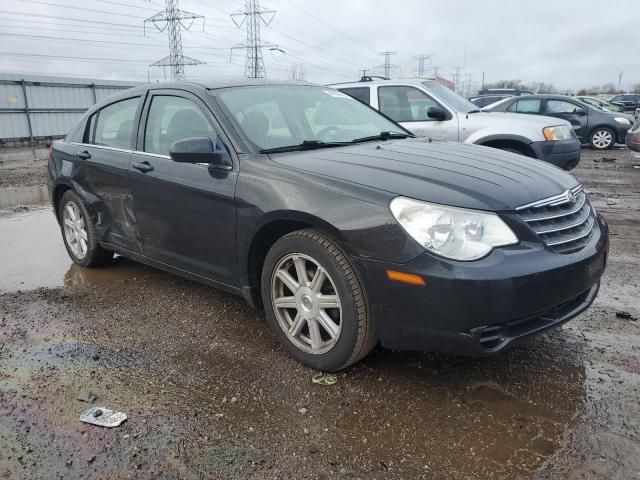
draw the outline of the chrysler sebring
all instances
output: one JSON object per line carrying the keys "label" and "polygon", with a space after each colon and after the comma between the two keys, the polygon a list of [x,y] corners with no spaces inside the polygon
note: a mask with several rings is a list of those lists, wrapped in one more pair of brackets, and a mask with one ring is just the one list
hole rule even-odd
{"label": "chrysler sebring", "polygon": [[387,348],[450,352],[468,355],[490,355],[577,316],[594,301],[607,260],[608,230],[604,219],[593,209],[582,186],[573,176],[545,162],[486,147],[420,139],[373,109],[334,89],[309,85],[248,81],[225,84],[174,83],[142,86],[119,93],[92,107],[65,138],[52,144],[48,168],[51,199],[67,250],[74,263],[88,268],[107,264],[116,254],[241,295],[253,306],[265,309],[267,321],[280,342],[296,359],[313,368],[334,372],[362,359],[378,343]]}

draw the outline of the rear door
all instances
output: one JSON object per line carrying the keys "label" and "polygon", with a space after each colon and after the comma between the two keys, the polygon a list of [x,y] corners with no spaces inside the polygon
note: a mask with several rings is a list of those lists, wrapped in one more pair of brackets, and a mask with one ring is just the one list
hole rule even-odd
{"label": "rear door", "polygon": [[75,175],[74,179],[80,187],[80,194],[96,216],[95,220],[99,236],[101,240],[135,251],[139,251],[138,233],[133,215],[132,204],[128,173],[142,102],[141,96],[119,100],[100,109],[88,118],[82,142],[72,143],[75,156],[79,164],[79,175]]}
{"label": "rear door", "polygon": [[538,115],[542,114],[542,100],[538,98],[520,98],[511,104],[505,111],[516,113],[533,114]]}
{"label": "rear door", "polygon": [[570,101],[561,99],[548,99],[545,104],[544,115],[560,118],[570,122],[575,133],[582,142],[585,142],[588,135],[588,110],[586,107]]}
{"label": "rear door", "polygon": [[[413,86],[393,85],[382,85],[377,88],[378,109],[387,116],[400,124],[418,136],[425,136],[440,140],[459,141],[459,132],[458,117],[452,112],[425,92]],[[427,112],[430,107],[440,107],[447,113],[447,119],[440,121],[429,117]]]}
{"label": "rear door", "polygon": [[237,286],[237,272],[235,243],[235,206],[234,199],[238,170],[237,160],[233,160],[234,166],[228,170],[206,164],[194,164],[178,163],[171,160],[169,150],[173,142],[187,138],[205,136],[211,138],[217,149],[231,156],[230,144],[206,104],[197,96],[181,90],[152,90],[143,109],[136,150],[133,154],[130,172],[135,214],[141,232],[144,255],[154,260],[230,285]]}

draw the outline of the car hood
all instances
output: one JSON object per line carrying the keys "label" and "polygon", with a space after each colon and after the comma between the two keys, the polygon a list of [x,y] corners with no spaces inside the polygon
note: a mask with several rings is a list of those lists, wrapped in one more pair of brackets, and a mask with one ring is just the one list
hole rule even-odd
{"label": "car hood", "polygon": [[532,127],[538,127],[541,129],[549,126],[572,125],[566,120],[553,117],[540,115],[497,111],[490,111],[485,111],[469,114],[469,118],[483,119],[487,124],[491,123],[500,122],[505,125],[513,125],[514,122],[522,122]]}
{"label": "car hood", "polygon": [[516,154],[482,146],[417,139],[410,139],[374,142],[349,146],[288,153],[271,154],[269,158],[281,165],[330,177],[416,199],[453,206],[491,211],[509,211],[526,204],[559,194],[577,185],[577,180],[569,174],[547,163]]}

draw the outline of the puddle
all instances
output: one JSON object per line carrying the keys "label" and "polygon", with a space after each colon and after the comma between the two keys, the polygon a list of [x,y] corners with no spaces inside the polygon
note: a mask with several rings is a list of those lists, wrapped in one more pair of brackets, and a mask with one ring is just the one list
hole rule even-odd
{"label": "puddle", "polygon": [[[0,190],[0,201],[6,210],[0,212],[0,292],[35,289],[41,287],[57,287],[65,285],[73,285],[101,283],[132,278],[143,275],[150,270],[141,265],[118,256],[111,266],[98,269],[87,269],[79,267],[72,263],[64,246],[59,227],[50,206],[46,206],[46,186],[44,191],[45,198],[40,204],[36,203],[41,196],[43,190],[38,188],[30,189]],[[27,207],[22,211],[23,205],[34,205],[38,207]]]}

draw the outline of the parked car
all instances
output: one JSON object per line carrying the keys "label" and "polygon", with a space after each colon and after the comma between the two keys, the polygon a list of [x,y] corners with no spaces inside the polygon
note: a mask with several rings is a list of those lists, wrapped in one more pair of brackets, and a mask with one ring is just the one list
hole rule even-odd
{"label": "parked car", "polygon": [[[605,220],[595,212],[576,178],[548,164],[495,149],[414,138],[407,130],[345,94],[325,87],[257,81],[240,83],[144,85],[120,92],[92,107],[65,138],[52,144],[48,166],[50,196],[68,253],[77,266],[94,267],[108,263],[115,253],[243,296],[251,305],[265,307],[268,324],[291,355],[311,368],[334,371],[362,359],[378,341],[387,348],[442,351],[487,356],[577,316],[593,303],[607,259],[608,229]],[[203,325],[215,333],[215,321],[203,319]]]}
{"label": "parked car", "polygon": [[514,97],[511,95],[480,95],[478,96],[469,97],[469,101],[478,107],[482,108],[497,102],[506,98]]}
{"label": "parked car", "polygon": [[575,98],[583,102],[599,108],[606,111],[615,112],[624,112],[624,108],[614,104],[594,97],[584,96],[576,96]]}
{"label": "parked car", "polygon": [[570,124],[564,120],[517,115],[497,115],[481,112],[476,105],[435,81],[411,80],[374,80],[332,85],[341,91],[380,111],[415,134],[436,139],[483,145],[510,151],[549,162],[566,170],[572,169],[580,162],[580,144],[571,131]]}
{"label": "parked car", "polygon": [[478,91],[478,95],[509,95],[516,96],[527,95],[531,95],[537,93],[530,90],[517,89],[513,88],[492,88],[488,89],[483,89]]}
{"label": "parked car", "polygon": [[635,123],[631,129],[627,133],[626,141],[628,148],[640,152],[640,118],[637,118]]}
{"label": "parked car", "polygon": [[525,98],[506,99],[486,109],[492,112],[523,113],[556,117],[570,122],[575,133],[582,143],[589,143],[592,148],[600,150],[611,148],[615,143],[625,143],[625,137],[633,122],[633,117],[627,114],[607,112],[574,98],[560,95],[532,95]]}
{"label": "parked car", "polygon": [[625,112],[633,112],[640,107],[640,94],[620,94],[622,95],[617,95],[611,98],[609,102],[622,107]]}

